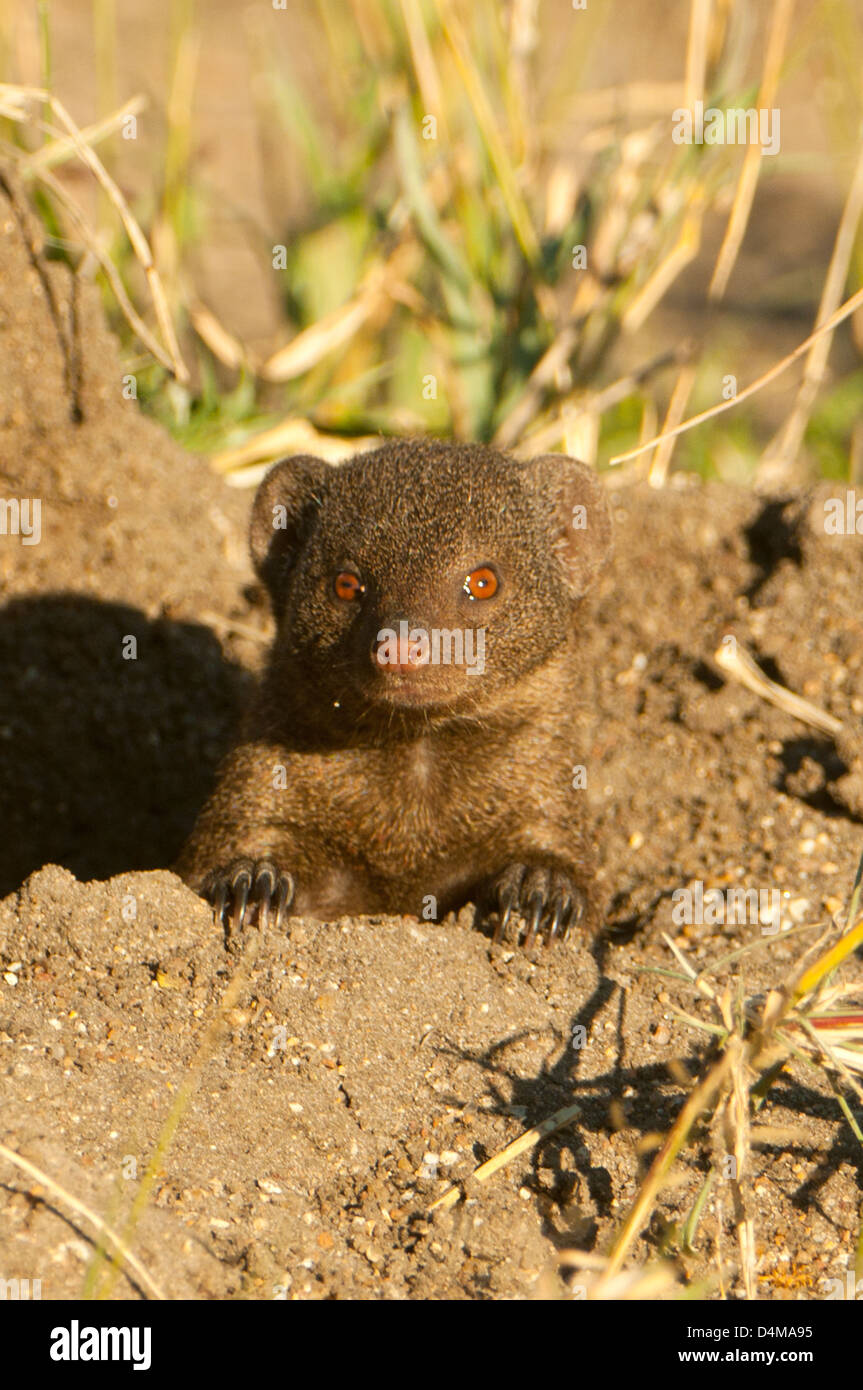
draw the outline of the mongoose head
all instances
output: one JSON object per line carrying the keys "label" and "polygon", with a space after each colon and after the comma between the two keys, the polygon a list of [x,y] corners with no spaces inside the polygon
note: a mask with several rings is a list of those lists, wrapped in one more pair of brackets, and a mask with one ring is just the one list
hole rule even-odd
{"label": "mongoose head", "polygon": [[275,669],[313,684],[321,699],[359,709],[471,712],[544,663],[571,636],[573,612],[608,554],[611,527],[603,490],[593,470],[563,455],[547,455],[524,464],[483,446],[399,439],[337,467],[305,454],[280,460],[265,477],[253,505],[250,548],[257,572],[268,588],[279,629],[272,657]]}

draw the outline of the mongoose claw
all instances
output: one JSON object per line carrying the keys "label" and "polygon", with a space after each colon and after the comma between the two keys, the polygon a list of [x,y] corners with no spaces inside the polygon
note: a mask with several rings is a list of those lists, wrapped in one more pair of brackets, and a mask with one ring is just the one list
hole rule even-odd
{"label": "mongoose claw", "polygon": [[541,937],[547,949],[556,940],[563,940],[583,916],[586,904],[584,894],[562,870],[513,864],[503,871],[494,885],[494,897],[499,919],[493,937],[495,944],[501,943],[512,916],[520,918],[524,925],[519,940],[525,950],[531,950],[537,937]]}
{"label": "mongoose claw", "polygon": [[216,922],[233,934],[254,921],[264,929],[272,923],[278,931],[285,910],[294,899],[295,885],[291,874],[281,871],[273,861],[264,859],[237,858],[225,868],[212,871],[200,891],[213,905]]}

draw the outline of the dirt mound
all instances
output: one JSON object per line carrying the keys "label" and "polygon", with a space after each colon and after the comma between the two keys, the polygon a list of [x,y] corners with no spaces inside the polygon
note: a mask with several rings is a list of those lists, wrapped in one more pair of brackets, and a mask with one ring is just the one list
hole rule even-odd
{"label": "dirt mound", "polygon": [[[20,193],[0,179],[0,471],[5,496],[42,500],[41,542],[0,535],[0,737],[3,741],[0,936],[0,1087],[5,1139],[101,1214],[128,1208],[185,1078],[197,1079],[133,1239],[148,1272],[172,1297],[513,1297],[565,1293],[555,1254],[562,1245],[600,1249],[637,1187],[640,1139],[670,1124],[683,1094],[667,1063],[700,1067],[706,1042],[670,1012],[692,1002],[643,966],[669,967],[664,930],[700,965],[759,932],[757,925],[672,925],[670,893],[690,881],[782,890],[785,920],[815,923],[847,896],[861,846],[861,768],[856,743],[863,703],[860,537],[825,533],[824,490],[767,501],[715,485],[615,491],[616,558],[580,614],[584,680],[574,697],[601,857],[609,933],[529,961],[518,952],[492,956],[468,909],[439,928],[404,918],[303,924],[259,942],[247,961],[227,951],[206,907],[166,871],[202,800],[260,646],[230,625],[267,630],[244,555],[248,498],[225,489],[203,463],[186,457],[122,395],[122,371],[94,292],[45,259]],[[816,1293],[822,1279],[841,1279],[855,1239],[860,1154],[819,1074],[793,1071],[771,1094],[764,1121],[794,1134],[755,1156],[760,1291],[769,1297]],[[31,1181],[4,1166],[3,1181],[16,1192],[0,1214],[5,1277],[42,1278],[44,1298],[79,1295],[94,1246],[86,1220],[27,1195]],[[724,679],[712,656],[727,633],[749,648],[768,673],[842,720],[847,732],[835,743]],[[441,1215],[428,1210],[441,1190],[574,1097],[582,1115]],[[644,1259],[690,1211],[710,1165],[708,1146],[691,1150],[635,1256]],[[750,992],[776,981],[801,947],[779,934],[734,966]],[[680,1268],[694,1279],[716,1268],[716,1212]],[[222,1037],[208,1034],[208,1019],[239,970]],[[115,1297],[142,1291],[136,1274],[116,1281]]]}
{"label": "dirt mound", "polygon": [[[44,259],[39,232],[19,191],[6,178],[0,180],[0,484],[4,497],[40,504],[39,544],[18,535],[0,534],[0,663],[0,730],[6,771],[0,789],[0,891],[10,891],[28,871],[58,859],[83,877],[170,863],[195,814],[230,732],[243,682],[241,648],[216,640],[201,616],[210,610],[224,620],[249,614],[242,587],[250,581],[245,538],[247,499],[220,484],[205,463],[185,455],[123,395],[124,374],[93,286],[80,283],[63,264]],[[127,659],[130,636],[137,642],[137,660]]]}

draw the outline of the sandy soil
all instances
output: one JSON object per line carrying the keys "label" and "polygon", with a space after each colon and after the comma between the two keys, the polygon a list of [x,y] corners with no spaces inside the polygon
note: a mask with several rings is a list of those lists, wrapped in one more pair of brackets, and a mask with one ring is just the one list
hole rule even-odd
{"label": "sandy soil", "polygon": [[[0,183],[0,475],[4,495],[43,499],[42,543],[0,535],[0,733],[5,763],[0,792],[0,1098],[4,1140],[120,1228],[179,1095],[183,1115],[134,1230],[134,1250],[169,1297],[568,1297],[559,1250],[602,1251],[635,1193],[649,1138],[670,1125],[684,1097],[680,1065],[693,1076],[709,1054],[708,1037],[677,1020],[673,1008],[701,1009],[675,982],[644,968],[673,966],[664,931],[700,966],[748,939],[763,944],[722,971],[751,994],[778,980],[848,894],[860,852],[863,776],[856,741],[863,704],[860,538],[824,535],[822,490],[767,500],[717,486],[615,491],[617,558],[580,614],[585,670],[572,709],[582,731],[606,906],[604,934],[545,955],[493,954],[468,909],[439,927],[404,918],[302,923],[230,954],[206,907],[167,870],[206,792],[270,627],[244,553],[249,496],[227,490],[202,462],[186,457],[122,395],[119,363],[93,294],[44,260],[27,212],[6,178]],[[756,1223],[761,1297],[817,1297],[844,1274],[857,1234],[861,1153],[821,1074],[794,1064],[773,1089],[745,1187]],[[79,1296],[95,1247],[88,1222],[3,1162],[0,1235],[5,1277],[41,1278],[44,1298]],[[708,1135],[689,1150],[632,1260],[675,1254],[680,1283],[702,1280],[735,1253],[729,1201],[718,1187],[708,1200],[692,1252],[680,1253],[675,1227],[690,1211],[712,1159]],[[694,880],[783,890],[786,919],[814,925],[794,940],[749,926],[674,926],[670,893]],[[770,674],[846,722],[840,748],[721,676],[712,656],[723,634],[736,633]],[[428,1212],[434,1198],[532,1125],[575,1099],[581,1116],[442,1214]],[[112,1296],[138,1297],[140,1277],[121,1273]],[[208,1026],[227,986],[232,991],[220,1036]],[[122,659],[127,636],[137,637],[137,661]]]}

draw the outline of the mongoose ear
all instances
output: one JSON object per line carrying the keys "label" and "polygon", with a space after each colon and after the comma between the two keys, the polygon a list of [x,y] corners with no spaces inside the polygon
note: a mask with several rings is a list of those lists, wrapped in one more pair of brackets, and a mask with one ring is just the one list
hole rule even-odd
{"label": "mongoose ear", "polygon": [[253,503],[250,527],[250,549],[255,570],[270,592],[275,608],[279,606],[285,583],[315,511],[319,505],[324,485],[332,467],[322,460],[310,455],[296,455],[279,460],[270,470],[261,483]]}
{"label": "mongoose ear", "polygon": [[610,555],[612,534],[610,512],[606,492],[595,470],[589,466],[561,453],[540,456],[529,464],[542,494],[546,497],[552,512],[553,547],[563,567],[571,597],[576,600],[585,594]]}

